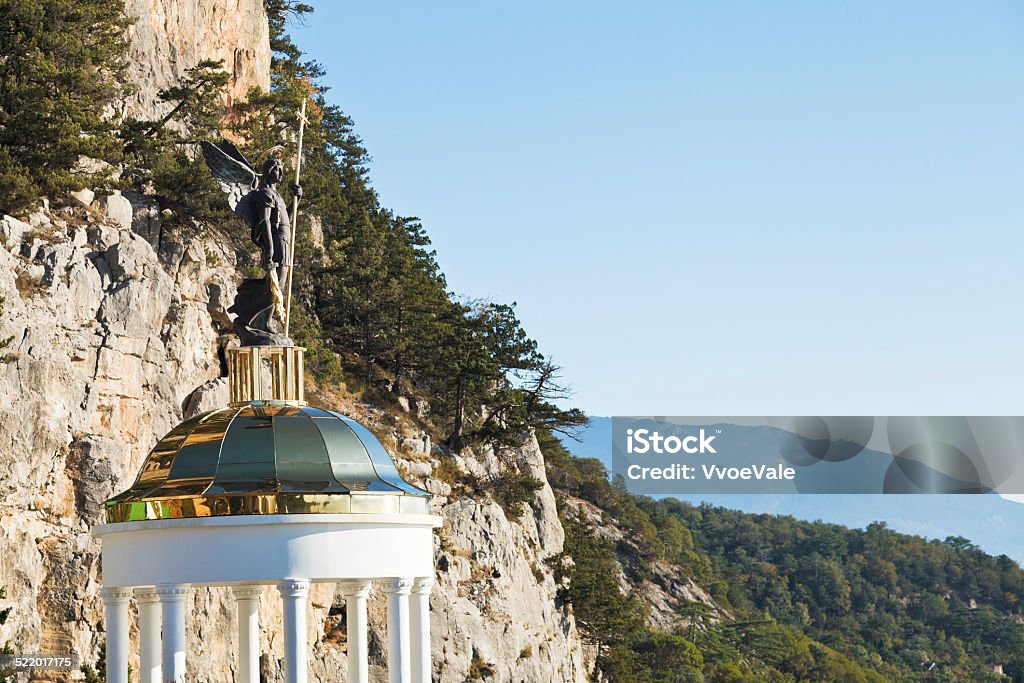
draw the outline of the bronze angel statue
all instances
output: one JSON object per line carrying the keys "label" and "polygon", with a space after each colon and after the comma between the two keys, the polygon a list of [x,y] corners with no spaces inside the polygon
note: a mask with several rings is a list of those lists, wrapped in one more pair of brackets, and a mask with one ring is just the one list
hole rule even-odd
{"label": "bronze angel statue", "polygon": [[[261,249],[261,268],[267,272],[264,278],[243,280],[234,303],[228,311],[237,315],[234,325],[243,345],[291,345],[291,341],[275,330],[272,323],[275,312],[280,320],[285,319],[283,287],[287,285],[290,265],[291,227],[286,202],[276,188],[284,177],[284,166],[279,158],[266,158],[259,173],[232,143],[223,140],[216,144],[202,141],[202,151],[208,166],[224,192],[233,211],[244,219],[249,226],[251,239]],[[296,196],[302,197],[301,186],[293,185]]]}

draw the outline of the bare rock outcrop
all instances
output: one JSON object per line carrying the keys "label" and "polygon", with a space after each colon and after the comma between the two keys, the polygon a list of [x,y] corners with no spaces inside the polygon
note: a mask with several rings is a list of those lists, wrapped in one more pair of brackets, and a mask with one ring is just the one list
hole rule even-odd
{"label": "bare rock outcrop", "polygon": [[[150,241],[126,228],[127,215],[105,216],[102,208],[125,209],[121,202],[100,197],[89,207],[38,212],[25,221],[0,217],[5,248],[0,250],[0,295],[5,301],[0,323],[0,338],[12,338],[0,368],[0,474],[0,584],[8,590],[0,608],[12,607],[11,618],[0,630],[0,642],[16,643],[21,651],[75,652],[86,662],[96,662],[103,640],[99,545],[89,528],[102,520],[101,501],[129,486],[151,445],[184,417],[223,405],[227,396],[220,355],[231,339],[223,306],[235,297],[235,258],[221,235],[196,228],[161,228],[158,252]],[[557,602],[554,576],[544,560],[562,550],[564,535],[537,441],[531,437],[500,460],[490,449],[456,458],[425,447],[421,432],[405,438],[384,425],[381,411],[370,409],[356,416],[386,438],[410,477],[436,494],[434,510],[445,518],[434,547],[438,581],[431,598],[433,651],[437,680],[462,683],[471,672],[487,672],[490,681],[585,681],[583,649],[571,611]],[[235,676],[234,606],[228,589],[196,588],[188,620],[190,676],[208,683],[228,683]],[[312,641],[311,681],[340,681],[345,667],[344,599],[333,585],[317,585],[311,596],[308,630]],[[443,459],[483,480],[500,472],[510,457],[518,470],[546,482],[516,519],[485,495],[455,495],[438,473]],[[280,600],[269,588],[261,606],[263,667],[267,681],[283,680]],[[379,589],[370,597],[372,680],[386,681],[385,601]]]}
{"label": "bare rock outcrop", "polygon": [[[545,560],[563,551],[564,533],[558,515],[554,494],[546,479],[543,456],[535,438],[527,434],[521,447],[507,454],[521,473],[536,477],[544,484],[515,520],[496,501],[471,497],[459,497],[437,506],[446,523],[438,536],[436,557],[438,584],[431,601],[434,612],[432,640],[434,660],[441,682],[462,683],[468,670],[490,671],[494,681],[583,681],[587,678],[582,646],[572,614],[556,602],[557,584]],[[507,463],[500,462],[490,448],[475,456],[471,453],[460,459],[467,470],[482,478],[500,475]],[[430,481],[425,484],[444,493],[442,482]]]}
{"label": "bare rock outcrop", "polygon": [[206,291],[195,282],[218,282],[223,288],[232,286],[234,271],[210,266],[203,249],[220,251],[226,264],[230,256],[213,240],[181,250],[181,257],[166,268],[146,241],[90,207],[52,212],[40,211],[19,225],[4,217],[8,238],[0,255],[0,295],[4,300],[0,337],[11,339],[0,372],[0,468],[0,584],[5,585],[12,616],[0,638],[19,645],[20,651],[76,652],[86,661],[95,661],[100,641],[101,606],[97,593],[99,577],[98,546],[88,529],[101,520],[100,502],[129,484],[153,442],[181,419],[181,405],[192,389],[221,372],[216,353],[220,331],[207,313]]}
{"label": "bare rock outcrop", "polygon": [[126,11],[135,21],[130,30],[129,79],[138,89],[125,103],[126,114],[146,118],[156,118],[163,115],[169,107],[157,99],[160,90],[177,84],[186,71],[204,60],[223,60],[224,68],[231,76],[227,91],[228,103],[243,99],[253,85],[268,91],[271,53],[269,39],[269,28],[263,0],[236,0],[230,3],[219,0],[126,0]]}

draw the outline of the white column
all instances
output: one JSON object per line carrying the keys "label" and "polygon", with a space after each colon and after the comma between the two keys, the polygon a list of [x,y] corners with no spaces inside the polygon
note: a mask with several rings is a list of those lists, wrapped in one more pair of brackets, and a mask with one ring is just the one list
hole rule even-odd
{"label": "white column", "polygon": [[188,584],[161,584],[156,586],[156,590],[162,610],[163,630],[162,655],[162,674],[164,683],[179,683],[184,680],[186,665],[186,644],[185,615],[186,603],[189,593]]}
{"label": "white column", "polygon": [[100,593],[104,603],[105,611],[106,646],[106,680],[110,683],[128,683],[129,631],[129,606],[133,592],[131,588],[103,588]]}
{"label": "white column", "polygon": [[394,578],[384,582],[384,591],[387,596],[387,626],[389,683],[411,683],[409,615],[409,595],[414,581],[410,578]]}
{"label": "white column", "polygon": [[238,621],[238,646],[239,650],[238,671],[238,683],[259,683],[259,619],[258,615],[259,599],[262,592],[262,586],[234,586],[233,591],[236,602]]}
{"label": "white column", "polygon": [[161,672],[161,608],[158,595],[153,587],[136,589],[135,594],[139,617],[140,665],[140,683],[162,683]]}
{"label": "white column", "polygon": [[342,581],[340,586],[346,601],[346,612],[348,651],[348,672],[347,679],[348,683],[368,683],[368,639],[367,598],[372,582],[362,580]]}
{"label": "white column", "polygon": [[430,628],[429,596],[434,583],[433,577],[419,577],[414,580],[411,592],[410,605],[411,665],[412,683],[431,683],[432,678]]}
{"label": "white column", "polygon": [[285,656],[284,665],[285,683],[307,683],[307,666],[306,607],[310,584],[308,580],[286,580],[279,583],[278,587],[283,601],[283,631]]}

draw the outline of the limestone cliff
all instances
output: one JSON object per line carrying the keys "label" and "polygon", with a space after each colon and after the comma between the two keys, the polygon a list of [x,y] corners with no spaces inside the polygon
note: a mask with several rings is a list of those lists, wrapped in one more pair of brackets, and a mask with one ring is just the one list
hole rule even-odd
{"label": "limestone cliff", "polygon": [[[225,306],[234,296],[236,254],[224,247],[229,241],[207,226],[179,223],[172,229],[145,197],[116,195],[95,200],[86,193],[78,195],[92,204],[37,212],[25,222],[8,217],[0,218],[0,295],[5,299],[0,338],[12,337],[0,370],[0,517],[0,582],[8,592],[0,607],[12,607],[12,617],[0,631],[0,641],[15,644],[20,651],[76,652],[87,662],[95,662],[102,642],[99,549],[88,528],[101,519],[100,501],[130,484],[149,448],[185,415],[221,405],[226,397],[219,354],[230,338]],[[437,473],[442,462],[486,479],[501,466],[490,451],[458,458],[425,449],[421,438],[371,406],[343,401],[341,407],[368,424],[398,453],[407,475],[437,494],[434,508],[446,521],[435,543],[439,580],[431,599],[434,660],[437,680],[461,683],[473,674],[495,681],[585,681],[584,654],[572,615],[555,602],[555,581],[543,560],[562,549],[563,535],[550,486],[544,485],[517,521],[510,519],[500,505],[483,497],[456,496]],[[234,607],[227,589],[196,589],[189,619],[189,666],[195,680],[214,682],[234,680]],[[330,585],[313,590],[309,629],[313,643],[312,681],[342,681],[345,668],[343,600]],[[270,589],[263,600],[263,668],[267,681],[281,680],[280,602]],[[371,658],[375,680],[385,680],[384,603],[377,594],[371,603]],[[534,439],[513,454],[520,469],[544,480],[544,463]]]}
{"label": "limestone cliff", "polygon": [[158,102],[157,93],[162,89],[177,84],[187,70],[204,60],[223,60],[224,67],[231,77],[227,88],[228,102],[244,98],[251,87],[269,88],[271,55],[267,17],[262,0],[126,0],[126,13],[135,20],[130,29],[129,79],[137,90],[125,103],[126,113],[143,118],[153,118],[163,115],[167,105]]}
{"label": "limestone cliff", "polygon": [[[13,609],[0,637],[21,651],[72,652],[94,665],[103,642],[99,545],[89,527],[102,520],[101,501],[130,485],[151,445],[184,417],[222,405],[227,399],[221,355],[232,339],[226,306],[234,299],[240,257],[217,230],[159,210],[153,199],[132,193],[97,198],[86,189],[69,206],[51,211],[47,204],[23,220],[0,216],[0,338],[11,342],[0,354],[0,584],[8,591],[0,606]],[[408,477],[436,494],[434,508],[446,521],[436,540],[437,585],[431,598],[435,680],[455,683],[479,677],[491,681],[584,681],[587,667],[572,613],[555,601],[556,585],[544,559],[562,550],[563,534],[551,489],[546,483],[516,520],[484,495],[456,496],[438,471],[465,471],[486,479],[501,467],[490,451],[455,459],[433,448],[410,425],[376,408],[324,393],[331,405],[356,415],[392,447]],[[135,22],[131,29],[131,73],[137,90],[125,104],[127,112],[149,118],[164,113],[156,95],[202,59],[223,59],[232,77],[229,98],[241,98],[251,86],[268,87],[270,55],[267,18],[260,0],[125,0]],[[188,621],[191,680],[218,683],[235,679],[234,602],[225,589],[195,589]],[[316,586],[311,597],[312,681],[343,681],[346,651],[343,600],[331,586]],[[269,588],[262,602],[264,680],[281,680],[280,603]],[[384,603],[378,593],[370,600],[372,679],[385,680]],[[513,454],[519,468],[544,481],[544,462],[535,440],[531,437]]]}

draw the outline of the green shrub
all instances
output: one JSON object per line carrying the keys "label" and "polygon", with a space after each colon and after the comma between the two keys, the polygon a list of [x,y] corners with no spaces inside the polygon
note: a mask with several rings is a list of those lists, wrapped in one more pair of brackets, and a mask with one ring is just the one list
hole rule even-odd
{"label": "green shrub", "polygon": [[542,481],[532,476],[507,471],[502,474],[487,481],[487,487],[510,519],[518,519],[524,514],[526,505],[534,499],[536,492],[545,486]]}

